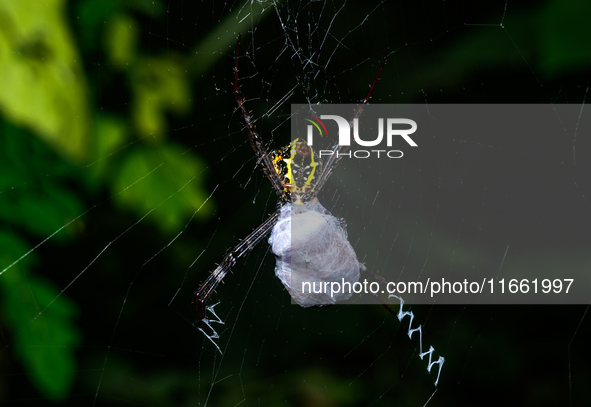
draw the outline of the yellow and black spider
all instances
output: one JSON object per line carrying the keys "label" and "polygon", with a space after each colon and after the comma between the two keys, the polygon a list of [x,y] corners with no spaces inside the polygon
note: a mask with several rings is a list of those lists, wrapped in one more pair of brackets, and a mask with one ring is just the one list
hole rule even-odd
{"label": "yellow and black spider", "polygon": [[[218,338],[210,323],[222,321],[205,318],[206,309],[214,314],[213,306],[206,306],[209,297],[231,268],[270,233],[269,243],[276,258],[275,271],[295,302],[304,307],[327,305],[350,298],[351,293],[342,293],[332,296],[325,293],[304,293],[300,286],[303,281],[322,283],[333,281],[358,282],[359,272],[367,269],[358,261],[354,250],[348,240],[344,220],[335,217],[318,202],[317,195],[348,147],[336,144],[332,149],[332,154],[323,165],[318,161],[312,148],[303,140],[297,139],[287,146],[269,153],[262,139],[256,131],[253,121],[244,106],[244,99],[238,87],[238,71],[240,40],[239,35],[234,76],[234,93],[246,132],[259,164],[272,185],[279,199],[277,211],[266,220],[228,253],[219,265],[196,292],[196,304],[199,321],[205,323],[214,333],[210,335],[200,328],[210,339]],[[353,119],[358,118],[371,95],[386,61],[385,56],[367,95],[358,108]]]}

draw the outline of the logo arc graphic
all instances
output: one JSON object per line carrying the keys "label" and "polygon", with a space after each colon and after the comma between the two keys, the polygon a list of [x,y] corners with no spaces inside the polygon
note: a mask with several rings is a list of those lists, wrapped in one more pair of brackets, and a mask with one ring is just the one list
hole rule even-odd
{"label": "logo arc graphic", "polygon": [[[309,122],[316,127],[316,128],[319,132],[319,133],[322,138],[325,134],[327,138],[328,136],[327,130],[324,124],[319,118],[315,116],[310,114],[305,113],[303,114],[309,117],[310,117],[315,120],[305,119],[305,120]],[[324,134],[323,132],[322,130],[324,130]]]}

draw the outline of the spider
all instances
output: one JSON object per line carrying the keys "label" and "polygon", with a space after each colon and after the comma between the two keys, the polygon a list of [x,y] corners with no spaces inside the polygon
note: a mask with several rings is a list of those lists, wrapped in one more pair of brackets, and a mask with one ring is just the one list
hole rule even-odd
{"label": "spider", "polygon": [[[270,233],[269,243],[276,258],[275,272],[295,302],[304,307],[327,305],[350,298],[350,292],[332,296],[325,293],[304,293],[299,289],[302,281],[328,282],[344,280],[352,284],[358,281],[360,272],[367,269],[358,260],[354,250],[348,240],[345,221],[335,217],[321,205],[317,198],[318,193],[340,160],[341,154],[349,147],[336,144],[332,149],[333,153],[324,165],[318,161],[312,148],[303,140],[297,139],[287,146],[270,152],[255,129],[254,122],[244,106],[244,99],[238,87],[238,69],[241,36],[238,36],[234,73],[234,94],[246,132],[259,164],[272,185],[278,197],[278,210],[225,255],[221,263],[200,287],[196,293],[196,306],[199,319],[212,329],[213,335],[207,335],[210,339],[218,337],[209,322],[222,322],[222,320],[210,321],[205,317],[205,310],[213,313],[213,306],[206,306],[209,297],[232,267]],[[387,52],[367,95],[356,111],[354,118],[358,118],[369,99],[386,62]]]}
{"label": "spider", "polygon": [[[239,34],[234,72],[234,94],[244,126],[258,162],[272,185],[278,197],[278,210],[225,255],[221,263],[196,292],[196,306],[199,320],[209,327],[213,333],[207,334],[203,328],[199,328],[221,353],[221,350],[214,340],[220,337],[211,325],[212,321],[224,324],[215,313],[212,306],[206,306],[209,297],[233,266],[270,233],[269,243],[276,258],[275,272],[295,302],[304,307],[328,305],[349,298],[351,294],[341,294],[333,297],[323,293],[305,293],[298,289],[302,281],[328,282],[345,280],[352,284],[358,281],[360,270],[385,285],[385,280],[359,262],[347,237],[345,221],[332,216],[318,201],[317,195],[348,148],[337,144],[332,149],[332,154],[324,165],[316,159],[313,149],[303,140],[297,139],[285,147],[269,152],[255,129],[254,123],[244,106],[244,99],[238,88],[238,68],[241,36]],[[440,368],[434,385],[437,386],[445,358],[441,356],[436,360],[432,359],[435,350],[431,345],[428,351],[422,351],[422,326],[413,327],[414,315],[412,311],[403,311],[403,299],[393,294],[400,302],[400,310],[396,312],[376,294],[383,307],[400,321],[408,315],[410,321],[407,333],[410,339],[416,331],[419,336],[419,357],[422,359],[429,354],[428,373],[436,363]],[[350,124],[360,116],[372,93],[382,71],[389,51],[387,51],[367,95],[358,108]],[[205,317],[206,310],[211,312],[218,320],[210,320]]]}

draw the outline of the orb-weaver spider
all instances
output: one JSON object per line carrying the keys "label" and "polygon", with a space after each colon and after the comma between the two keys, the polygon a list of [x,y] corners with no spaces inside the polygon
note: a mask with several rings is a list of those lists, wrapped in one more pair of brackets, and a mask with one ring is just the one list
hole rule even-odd
{"label": "orb-weaver spider", "polygon": [[[339,281],[343,278],[352,283],[359,281],[359,272],[367,270],[357,259],[355,252],[347,238],[344,220],[336,218],[318,202],[318,193],[340,160],[341,154],[349,147],[336,145],[332,148],[333,153],[324,165],[317,161],[311,147],[304,140],[296,139],[288,146],[269,152],[256,130],[252,119],[244,106],[244,99],[238,87],[238,71],[240,44],[239,35],[234,72],[234,94],[244,126],[258,162],[272,185],[279,199],[277,211],[266,220],[228,253],[219,265],[200,287],[196,293],[196,306],[199,320],[211,328],[210,322],[222,322],[208,320],[205,316],[205,310],[213,311],[213,306],[206,306],[209,297],[231,268],[270,233],[269,242],[276,257],[276,273],[294,300],[303,307],[326,305],[347,299],[351,294],[331,297],[325,294],[305,294],[295,289],[300,281]],[[359,116],[372,93],[386,61],[385,56],[366,97],[357,109],[354,118]],[[294,227],[304,232],[291,234]]]}
{"label": "orb-weaver spider", "polygon": [[[238,86],[238,68],[241,37],[239,35],[234,72],[234,94],[243,123],[257,160],[279,198],[277,211],[266,220],[228,253],[219,265],[195,293],[198,319],[211,329],[211,335],[199,328],[216,347],[221,352],[214,340],[218,338],[217,332],[210,326],[212,322],[223,323],[215,313],[212,306],[206,306],[209,297],[231,268],[270,233],[269,242],[276,257],[276,273],[296,303],[304,307],[326,305],[347,299],[350,294],[333,297],[322,294],[310,293],[306,295],[296,289],[300,281],[341,281],[357,282],[361,270],[382,283],[387,284],[383,278],[369,270],[357,260],[355,252],[347,238],[345,221],[332,216],[318,201],[317,195],[348,148],[337,144],[332,147],[332,153],[324,165],[317,161],[311,148],[304,140],[296,139],[288,146],[269,152],[255,129],[253,121],[244,106],[244,100]],[[386,302],[376,295],[384,307],[401,321],[407,315],[410,319],[408,334],[410,339],[415,332],[419,333],[419,355],[421,359],[429,354],[428,372],[436,364],[440,366],[435,383],[436,387],[445,358],[441,356],[436,360],[431,359],[435,350],[432,345],[427,352],[422,349],[422,326],[412,327],[414,315],[411,311],[403,311],[404,300],[396,295],[390,295],[400,300],[400,309],[395,313]],[[369,100],[385,64],[388,53],[387,51],[367,95],[360,104],[350,122],[359,117]],[[218,319],[211,321],[205,317],[206,309]]]}

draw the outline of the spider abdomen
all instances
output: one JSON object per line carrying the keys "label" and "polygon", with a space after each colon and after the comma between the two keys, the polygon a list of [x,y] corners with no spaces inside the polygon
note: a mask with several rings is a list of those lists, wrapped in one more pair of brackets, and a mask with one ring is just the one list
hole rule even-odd
{"label": "spider abdomen", "polygon": [[282,207],[276,224],[269,239],[269,243],[276,258],[276,275],[282,282],[295,302],[304,307],[330,305],[350,298],[351,290],[346,288],[358,282],[360,265],[354,250],[349,242],[342,222],[331,214],[315,199],[304,205],[287,204]]}

